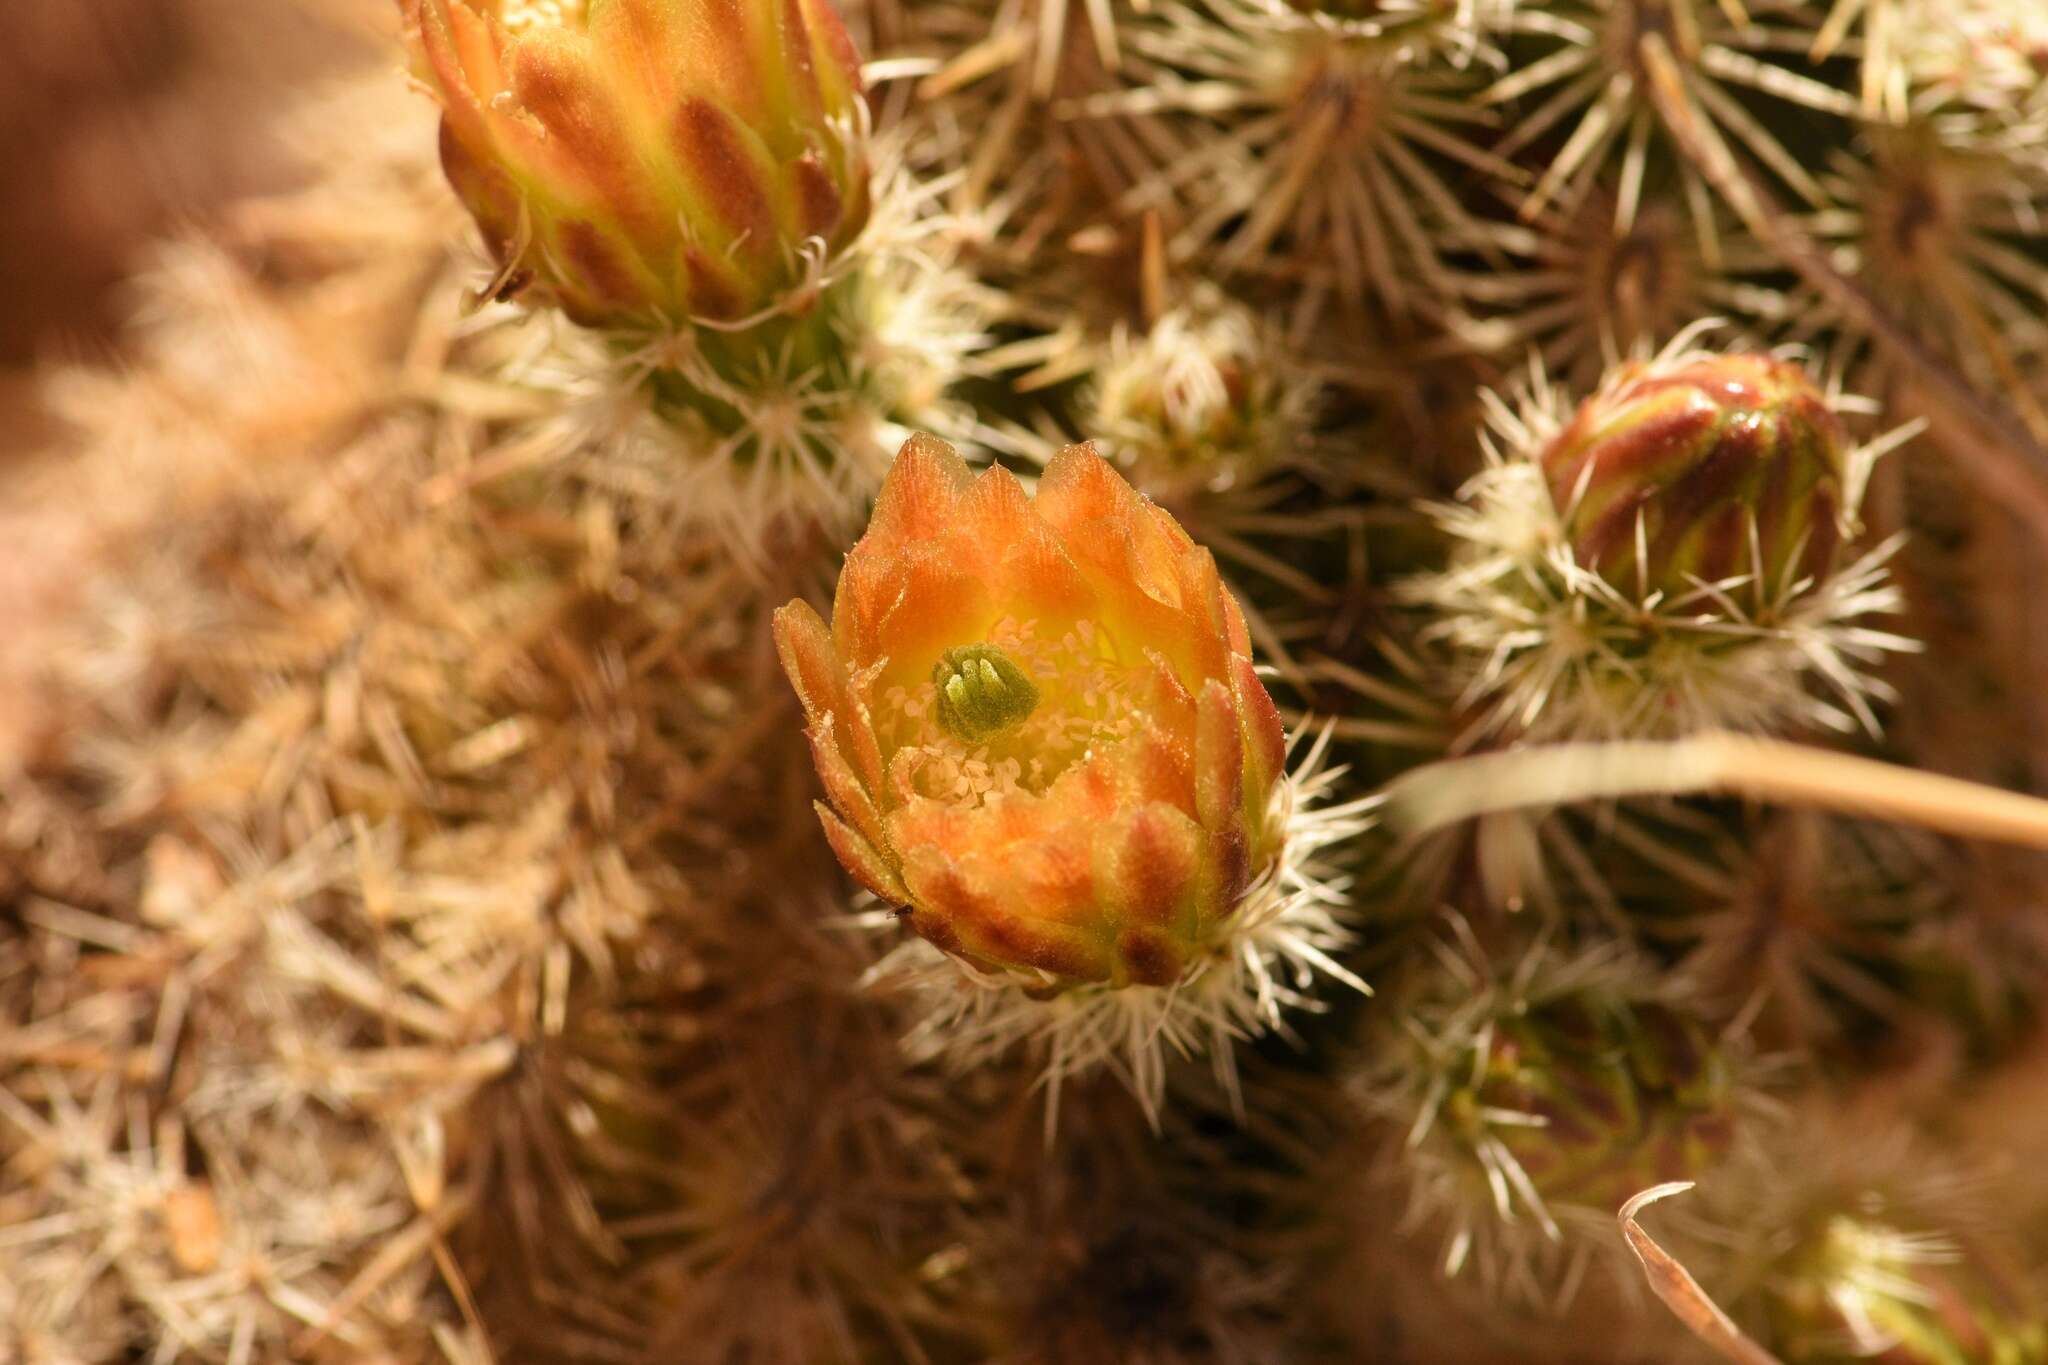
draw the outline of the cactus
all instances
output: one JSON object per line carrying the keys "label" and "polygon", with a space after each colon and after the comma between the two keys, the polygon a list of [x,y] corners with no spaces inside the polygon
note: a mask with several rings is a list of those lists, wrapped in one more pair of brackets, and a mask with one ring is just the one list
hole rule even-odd
{"label": "cactus", "polygon": [[[2048,78],[2037,6],[2012,0],[858,0],[515,0],[511,0],[392,0],[400,42],[282,125],[303,164],[293,191],[231,207],[145,261],[119,366],[49,362],[37,379],[52,458],[1,472],[17,553],[0,578],[0,1357],[28,1361],[1134,1365],[1687,1360],[1738,1332],[1775,1360],[2042,1363],[2041,864],[1993,840],[2045,842],[2037,562],[2048,524]],[[1611,1220],[1673,1180],[1697,1186],[1646,1216],[1684,1275]]]}
{"label": "cactus", "polygon": [[1613,1210],[1636,1191],[1668,1180],[1703,1179],[1726,1152],[1743,1117],[1738,1047],[1710,1036],[1697,1005],[1609,946],[1572,954],[1542,940],[1525,948],[1500,979],[1489,979],[1500,950],[1483,944],[1460,922],[1438,953],[1449,970],[1419,978],[1403,1001],[1407,1034],[1371,1038],[1354,1091],[1369,1109],[1384,1111],[1401,1138],[1386,1160],[1409,1189],[1406,1223],[1420,1235],[1437,1237],[1446,1275],[1473,1274],[1492,1296],[1554,1311],[1568,1306],[1587,1274]]}

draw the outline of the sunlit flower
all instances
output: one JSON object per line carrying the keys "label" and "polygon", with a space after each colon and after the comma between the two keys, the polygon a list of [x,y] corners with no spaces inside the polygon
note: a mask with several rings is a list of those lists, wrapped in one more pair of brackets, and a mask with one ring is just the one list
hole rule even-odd
{"label": "sunlit flower", "polygon": [[[806,603],[792,602],[776,615],[777,645],[809,719],[814,756],[829,799],[818,807],[828,838],[850,872],[926,941],[967,968],[954,998],[971,999],[979,983],[1047,1015],[958,1031],[952,1041],[969,1050],[1039,1032],[1046,1018],[1099,1004],[1120,1018],[1145,1002],[1216,1024],[1217,1041],[1278,1018],[1280,964],[1336,968],[1324,954],[1340,937],[1300,861],[1319,841],[1299,835],[1280,716],[1254,670],[1244,618],[1207,553],[1085,445],[1055,457],[1032,498],[1000,468],[975,476],[943,442],[918,437],[906,444],[882,489],[868,533],[846,558],[829,627]],[[1220,1009],[1203,983],[1248,977],[1240,1004]],[[1161,1045],[1158,1027],[1134,1043]]]}
{"label": "sunlit flower", "polygon": [[855,53],[829,0],[741,0],[402,0],[418,67],[443,107],[441,154],[449,180],[476,219],[501,267],[499,294],[531,288],[585,325],[647,329],[698,317],[730,323],[775,305],[858,234],[868,215],[867,117]]}

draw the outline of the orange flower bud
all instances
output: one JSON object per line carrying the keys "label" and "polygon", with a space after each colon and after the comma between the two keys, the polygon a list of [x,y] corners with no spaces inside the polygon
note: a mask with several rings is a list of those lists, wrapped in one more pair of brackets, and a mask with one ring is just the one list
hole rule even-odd
{"label": "orange flower bud", "polygon": [[829,626],[804,602],[779,610],[774,635],[803,707],[826,800],[817,807],[830,842],[851,873],[933,944],[980,968],[1038,972],[1059,985],[1174,985],[1216,940],[1249,892],[1272,875],[1285,842],[1284,745],[1280,717],[1253,669],[1245,620],[1210,559],[1167,513],[1137,494],[1090,446],[1068,447],[1046,469],[1033,499],[1001,468],[975,476],[944,442],[918,436],[905,445],[883,486],[867,533],[846,557]]}
{"label": "orange flower bud", "polygon": [[507,289],[531,285],[585,326],[648,327],[695,317],[732,320],[767,308],[804,278],[804,252],[834,255],[858,234],[868,215],[866,120],[855,52],[829,0],[401,0],[418,67],[443,106],[441,145],[444,170],[500,260]]}

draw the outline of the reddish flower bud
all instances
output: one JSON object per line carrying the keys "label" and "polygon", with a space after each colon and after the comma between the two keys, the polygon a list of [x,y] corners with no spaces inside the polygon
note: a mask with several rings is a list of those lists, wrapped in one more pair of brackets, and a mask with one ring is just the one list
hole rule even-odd
{"label": "reddish flower bud", "polygon": [[804,253],[833,255],[856,236],[868,216],[866,121],[855,52],[829,0],[401,0],[418,68],[443,105],[442,161],[449,180],[479,224],[505,272],[506,289],[531,286],[586,326],[638,328],[699,318],[736,319],[767,308],[805,276]]}
{"label": "reddish flower bud", "polygon": [[1800,366],[1758,355],[1739,354],[1624,366],[1541,452],[1540,465],[1579,565],[1597,571],[1625,595],[1660,592],[1672,598],[1691,591],[1694,582],[1758,574],[1758,591],[1772,595],[1791,577],[1823,578],[1833,569],[1841,542],[1849,438],[1821,392]]}

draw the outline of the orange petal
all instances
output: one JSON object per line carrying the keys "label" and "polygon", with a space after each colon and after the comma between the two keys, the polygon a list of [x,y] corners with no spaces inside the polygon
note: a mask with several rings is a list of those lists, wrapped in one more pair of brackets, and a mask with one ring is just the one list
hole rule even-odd
{"label": "orange petal", "polygon": [[901,880],[878,851],[849,826],[829,806],[817,801],[814,806],[830,846],[848,872],[866,889],[885,901],[898,906],[910,905],[912,899]]}
{"label": "orange petal", "polygon": [[1237,708],[1228,686],[1211,678],[1201,695],[1196,752],[1196,800],[1198,820],[1210,838],[1209,860],[1214,880],[1208,896],[1213,907],[1224,913],[1233,907],[1251,881],[1250,842],[1244,816],[1244,752]]}
{"label": "orange petal", "polygon": [[[404,0],[408,35],[414,41],[424,77],[432,84],[446,116],[464,142],[475,148],[488,145],[490,138],[486,125],[486,103],[502,87],[502,72],[492,45],[492,29],[482,17],[450,0]],[[471,68],[481,68],[474,77]]]}
{"label": "orange petal", "polygon": [[[885,657],[889,662],[886,682],[906,682],[924,677],[945,648],[972,641],[985,633],[997,613],[995,586],[979,566],[929,544],[896,561],[894,591],[887,594],[887,604],[877,613],[853,616],[844,637],[847,657],[864,666]],[[848,574],[842,574],[841,587],[846,588]]]}
{"label": "orange petal", "polygon": [[776,200],[782,169],[759,135],[717,104],[700,96],[689,96],[676,107],[669,131],[669,149],[686,183],[686,204],[704,212],[687,214],[693,222],[725,229],[723,238],[711,231],[709,247],[753,258],[771,258],[782,242]]}
{"label": "orange petal", "polygon": [[1199,865],[1202,832],[1185,813],[1155,802],[1127,812],[1103,832],[1098,844],[1102,865],[1098,880],[1108,898],[1114,901],[1122,921],[1189,934],[1193,928],[1190,899]]}
{"label": "orange petal", "polygon": [[[1020,898],[1005,897],[997,887],[1010,884],[1007,877],[986,877],[936,846],[906,849],[904,880],[912,895],[911,928],[943,949],[1010,966],[1033,967],[1076,980],[1105,980],[1109,973],[1108,957],[1094,935],[1083,927],[1063,923],[1020,909]],[[1064,882],[1089,882],[1085,856],[1078,870],[1064,869],[1052,849],[1035,849],[1030,879],[1040,888]]]}
{"label": "orange petal", "polygon": [[451,113],[442,118],[439,139],[441,166],[449,184],[477,222],[498,265],[507,265],[520,239],[522,208],[519,190],[492,158],[477,156],[473,139],[468,141],[460,131],[461,121]]}
{"label": "orange petal", "polygon": [[819,718],[844,708],[850,694],[845,667],[835,649],[832,637],[822,618],[808,603],[798,599],[787,603],[773,614],[771,630],[783,668],[795,689],[808,719],[815,723]]}
{"label": "orange petal", "polygon": [[841,748],[837,734],[836,716],[828,714],[807,730],[815,767],[832,806],[871,844],[886,848],[886,839],[880,815],[869,789],[861,780]]}
{"label": "orange petal", "polygon": [[799,6],[807,17],[814,50],[821,58],[814,67],[818,75],[835,87],[857,93],[863,90],[860,54],[832,0],[791,0],[792,7]]}
{"label": "orange petal", "polygon": [[1049,462],[1037,485],[1036,506],[1040,517],[1069,543],[1085,543],[1099,535],[1104,525],[1119,525],[1128,520],[1136,505],[1137,494],[1115,469],[1100,457],[1091,443],[1066,446]]}
{"label": "orange petal", "polygon": [[1238,656],[1231,662],[1232,685],[1244,731],[1247,759],[1246,774],[1253,793],[1266,793],[1284,774],[1286,755],[1285,729],[1282,717],[1248,657]]}
{"label": "orange petal", "polygon": [[764,78],[776,71],[783,59],[772,6],[756,0],[694,0],[680,7],[683,50],[689,53],[689,75],[697,92],[720,103],[756,127],[776,121],[770,113],[771,105],[781,103],[764,84]]}
{"label": "orange petal", "polygon": [[814,151],[807,151],[789,166],[787,194],[796,207],[798,231],[806,238],[817,238],[830,243],[837,241],[839,229],[846,219],[846,199],[831,173]]}
{"label": "orange petal", "polygon": [[847,671],[820,616],[808,604],[797,599],[774,613],[772,630],[781,663],[812,726],[832,717],[835,739],[863,786],[873,793],[882,782],[883,766],[878,746],[862,706],[853,693]]}
{"label": "orange petal", "polygon": [[892,553],[909,544],[943,535],[957,514],[959,502],[974,480],[966,464],[950,445],[934,437],[920,433],[905,441],[881,486],[867,532],[853,553]]}
{"label": "orange petal", "polygon": [[1096,599],[1085,576],[1054,532],[1042,521],[1020,482],[1007,470],[994,466],[977,477],[960,502],[949,540],[960,560],[976,564],[983,575],[1001,585],[1001,612],[1022,619],[1070,620],[1093,611]]}
{"label": "orange petal", "polygon": [[671,0],[612,0],[591,10],[587,31],[600,68],[614,74],[614,86],[622,103],[631,108],[638,126],[649,131],[662,125],[681,99],[679,77],[687,61],[678,6]]}
{"label": "orange petal", "polygon": [[1207,682],[1199,698],[1195,767],[1196,813],[1204,829],[1222,829],[1242,819],[1244,794],[1244,748],[1236,702],[1229,687],[1213,678]]}
{"label": "orange petal", "polygon": [[781,0],[780,30],[785,56],[776,73],[783,78],[789,108],[798,115],[814,122],[823,118],[826,110],[824,92],[820,84],[816,61],[817,53],[809,16],[801,0]]}
{"label": "orange petal", "polygon": [[511,50],[510,83],[517,110],[492,120],[501,146],[529,168],[552,191],[563,194],[588,212],[599,212],[618,223],[645,250],[664,259],[677,231],[673,215],[652,192],[642,159],[631,142],[629,124],[601,74],[592,64],[589,44],[581,35],[554,28],[540,28],[524,34]]}
{"label": "orange petal", "polygon": [[549,218],[536,225],[536,235],[544,257],[565,264],[557,288],[563,295],[565,309],[580,320],[595,320],[642,311],[650,298],[659,298],[660,280],[651,273],[627,239],[581,218]]}

